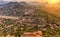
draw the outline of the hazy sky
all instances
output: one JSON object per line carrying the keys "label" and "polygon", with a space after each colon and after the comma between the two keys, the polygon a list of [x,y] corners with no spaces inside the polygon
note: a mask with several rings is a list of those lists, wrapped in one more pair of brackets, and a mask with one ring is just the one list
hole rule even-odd
{"label": "hazy sky", "polygon": [[[30,1],[28,2],[39,1],[40,2],[44,0],[3,0],[4,1]],[[2,0],[0,0],[1,2]]]}
{"label": "hazy sky", "polygon": [[2,0],[5,1],[37,1],[35,0]]}

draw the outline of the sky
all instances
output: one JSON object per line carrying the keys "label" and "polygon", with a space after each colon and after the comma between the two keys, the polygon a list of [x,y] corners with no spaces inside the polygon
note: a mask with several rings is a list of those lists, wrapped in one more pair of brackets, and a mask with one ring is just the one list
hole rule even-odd
{"label": "sky", "polygon": [[[3,0],[4,1],[36,1],[34,0]],[[0,1],[3,1],[1,0]]]}
{"label": "sky", "polygon": [[39,1],[39,2],[44,0],[0,0],[1,1],[19,1],[17,2],[22,1],[26,1],[30,2],[33,1],[31,2],[35,1]]}

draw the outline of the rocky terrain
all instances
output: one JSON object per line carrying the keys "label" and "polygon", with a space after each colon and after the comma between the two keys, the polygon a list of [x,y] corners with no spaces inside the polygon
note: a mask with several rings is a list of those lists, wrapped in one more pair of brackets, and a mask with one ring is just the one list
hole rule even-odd
{"label": "rocky terrain", "polygon": [[56,15],[50,14],[47,12],[40,9],[42,8],[38,7],[34,6],[36,5],[29,5],[28,3],[24,2],[9,2],[9,3],[1,6],[0,9],[0,15],[4,16],[2,15],[7,16],[14,17],[18,17],[18,19],[12,19],[4,18],[0,18],[0,36],[2,37],[6,37],[8,35],[14,35],[15,37],[19,37],[25,33],[25,32],[29,32],[42,31],[43,36],[46,37],[60,37],[60,18],[55,16]]}

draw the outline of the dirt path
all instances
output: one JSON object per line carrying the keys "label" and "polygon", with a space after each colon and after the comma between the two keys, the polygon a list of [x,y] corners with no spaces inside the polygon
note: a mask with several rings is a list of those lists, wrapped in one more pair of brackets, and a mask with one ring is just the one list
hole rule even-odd
{"label": "dirt path", "polygon": [[0,15],[0,18],[7,19],[20,19],[18,17],[8,16],[4,15]]}

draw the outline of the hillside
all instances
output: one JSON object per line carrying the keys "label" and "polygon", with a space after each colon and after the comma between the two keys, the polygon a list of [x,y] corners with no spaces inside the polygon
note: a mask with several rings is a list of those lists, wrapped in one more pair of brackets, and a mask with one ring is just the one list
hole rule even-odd
{"label": "hillside", "polygon": [[57,15],[59,18],[60,16],[60,3],[53,5],[46,3],[42,4],[40,5],[42,6],[40,6],[42,10],[47,11],[49,13]]}
{"label": "hillside", "polygon": [[20,19],[12,19],[0,18],[0,36],[2,37],[2,36],[6,37],[8,35],[14,35],[16,37],[20,37],[23,33],[28,32],[42,31],[44,37],[60,37],[60,18],[58,17],[56,17],[56,15],[51,14],[43,10],[39,7],[37,7],[34,5],[32,5],[32,6],[25,2],[9,2],[8,4],[2,5],[2,7],[0,9],[0,15],[4,16],[2,15],[13,17],[17,17]]}

